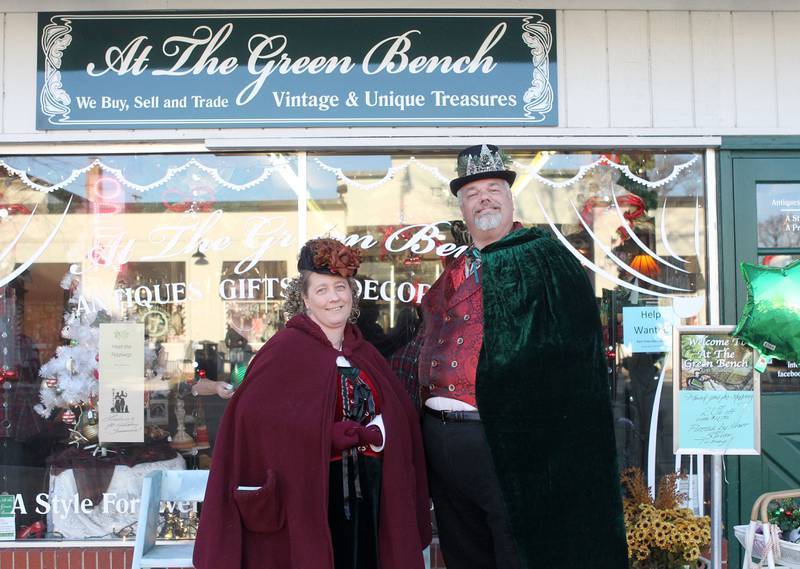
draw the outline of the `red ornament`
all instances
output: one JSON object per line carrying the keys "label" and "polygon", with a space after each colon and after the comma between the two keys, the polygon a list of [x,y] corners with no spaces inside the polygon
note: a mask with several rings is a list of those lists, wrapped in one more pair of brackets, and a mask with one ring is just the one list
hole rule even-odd
{"label": "red ornament", "polygon": [[99,380],[99,371],[98,369],[94,369],[93,372],[94,378]]}
{"label": "red ornament", "polygon": [[8,369],[0,369],[0,384],[7,380],[12,381],[16,381],[18,378],[18,374],[16,370]]}
{"label": "red ornament", "polygon": [[55,378],[47,378],[45,381],[47,387],[50,388],[55,388],[58,384],[58,380]]}
{"label": "red ornament", "polygon": [[74,412],[70,410],[66,410],[62,415],[61,419],[63,423],[70,424],[74,424],[76,420],[76,417]]}

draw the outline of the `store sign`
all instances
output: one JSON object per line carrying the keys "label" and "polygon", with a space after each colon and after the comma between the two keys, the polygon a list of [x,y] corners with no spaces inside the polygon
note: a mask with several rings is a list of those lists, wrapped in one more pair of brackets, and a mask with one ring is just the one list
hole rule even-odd
{"label": "store sign", "polygon": [[757,189],[758,247],[795,247],[800,246],[800,184],[792,183],[758,183]]}
{"label": "store sign", "polygon": [[762,390],[766,392],[800,392],[800,365],[796,362],[789,362],[778,360],[773,360],[768,365],[765,372],[762,375]]}
{"label": "store sign", "polygon": [[530,12],[351,12],[331,13],[285,12],[242,13],[230,12],[186,13],[39,13],[38,94],[37,128],[42,130],[120,128],[196,128],[357,125],[504,125],[557,126],[555,10]]}
{"label": "store sign", "polygon": [[102,443],[119,443],[144,442],[144,326],[139,323],[100,323],[99,356],[99,364],[100,390],[98,402],[100,422],[99,436]]}
{"label": "store sign", "polygon": [[673,354],[673,430],[674,452],[681,454],[705,454],[752,455],[760,453],[760,377],[754,368],[753,349],[731,335],[734,326],[675,326],[674,331]]}
{"label": "store sign", "polygon": [[16,517],[15,509],[16,503],[16,496],[7,494],[0,494],[0,541],[14,540],[16,536],[16,527],[15,523]]}
{"label": "store sign", "polygon": [[669,351],[672,340],[672,327],[679,321],[671,307],[646,306],[644,307],[623,307],[623,320],[624,342],[625,346],[630,349],[632,353],[657,353]]}

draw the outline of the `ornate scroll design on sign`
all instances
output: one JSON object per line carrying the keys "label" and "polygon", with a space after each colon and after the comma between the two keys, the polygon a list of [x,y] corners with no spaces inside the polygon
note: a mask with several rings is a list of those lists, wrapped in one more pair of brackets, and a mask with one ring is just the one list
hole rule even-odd
{"label": "ornate scroll design on sign", "polygon": [[527,89],[523,97],[525,117],[530,118],[535,122],[543,121],[552,108],[554,95],[549,76],[549,55],[552,44],[552,34],[551,27],[543,21],[543,17],[539,14],[524,18],[522,39],[530,49],[534,66],[531,87]]}
{"label": "ornate scroll design on sign", "polygon": [[48,122],[55,123],[69,118],[71,99],[69,95],[63,88],[60,69],[64,50],[72,43],[70,20],[62,18],[63,24],[51,23],[44,27],[41,38],[41,47],[45,58],[44,75],[44,82],[40,95],[40,103],[42,112],[49,117]]}

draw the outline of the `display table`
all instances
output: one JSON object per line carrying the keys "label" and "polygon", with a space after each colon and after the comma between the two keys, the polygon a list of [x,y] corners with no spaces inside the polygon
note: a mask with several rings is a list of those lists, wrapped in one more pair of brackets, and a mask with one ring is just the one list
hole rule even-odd
{"label": "display table", "polygon": [[[137,453],[124,456],[95,457],[77,455],[77,449],[69,449],[49,461],[61,466],[52,465],[49,480],[49,499],[43,499],[45,505],[38,505],[40,509],[47,508],[48,531],[60,534],[65,539],[115,538],[119,535],[132,535],[136,530],[143,477],[149,472],[160,469],[183,470],[187,467],[184,458],[175,452],[159,448],[157,452]],[[158,457],[163,459],[139,462],[139,459],[151,459]],[[72,468],[63,468],[68,463],[74,464]]]}

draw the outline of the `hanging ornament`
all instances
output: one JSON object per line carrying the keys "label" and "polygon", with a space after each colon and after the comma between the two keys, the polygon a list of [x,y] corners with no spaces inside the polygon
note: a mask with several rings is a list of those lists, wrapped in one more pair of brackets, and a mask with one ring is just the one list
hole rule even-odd
{"label": "hanging ornament", "polygon": [[14,381],[18,379],[18,375],[16,370],[6,368],[2,368],[0,371],[0,384],[7,380]]}
{"label": "hanging ornament", "polygon": [[68,357],[66,361],[65,366],[66,370],[72,375],[76,375],[76,362],[73,357]]}
{"label": "hanging ornament", "polygon": [[58,380],[55,378],[45,378],[45,383],[47,387],[52,389],[57,387],[58,385]]}
{"label": "hanging ornament", "polygon": [[99,380],[99,371],[98,369],[94,369],[93,371],[93,375],[95,379]]}
{"label": "hanging ornament", "polygon": [[657,277],[660,273],[660,269],[654,258],[647,254],[642,253],[635,256],[630,263],[631,268],[638,272],[643,274],[648,277],[653,278]]}
{"label": "hanging ornament", "polygon": [[70,425],[75,423],[76,419],[75,413],[71,410],[67,409],[62,415],[61,420],[66,424],[70,424]]}
{"label": "hanging ornament", "polygon": [[94,422],[91,422],[88,414],[94,410],[87,410],[82,413],[76,429],[86,440],[87,443],[95,443],[99,434],[99,426],[97,425],[96,416]]}

